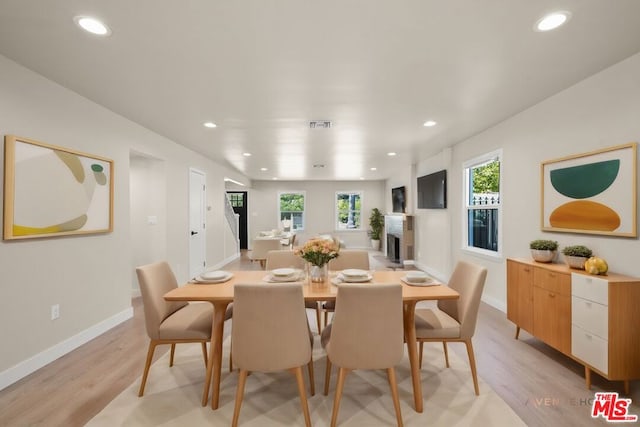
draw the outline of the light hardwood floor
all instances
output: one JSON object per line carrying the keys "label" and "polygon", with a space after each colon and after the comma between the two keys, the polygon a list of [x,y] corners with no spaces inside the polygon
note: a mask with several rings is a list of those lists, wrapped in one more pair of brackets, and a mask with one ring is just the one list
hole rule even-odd
{"label": "light hardwood floor", "polygon": [[[142,372],[148,341],[144,326],[144,317],[140,298],[132,300],[134,317],[0,392],[0,426],[82,426],[123,390],[138,379]],[[593,375],[594,388],[590,391],[585,388],[583,367],[522,331],[519,340],[514,339],[515,327],[506,318],[504,313],[483,303],[480,309],[474,344],[479,376],[501,396],[529,426],[569,426],[606,425],[602,419],[594,420],[590,417],[592,396],[595,391],[622,391],[621,383],[608,381]],[[632,413],[640,416],[640,382],[631,382]],[[251,263],[243,254],[242,258],[226,266],[225,269],[259,269],[258,263]],[[467,358],[464,346],[453,343],[448,346],[466,362]],[[372,268],[384,268],[378,257],[371,257]],[[169,347],[157,348],[155,359],[159,358]],[[445,364],[443,358],[424,362],[434,364]],[[429,399],[430,390],[424,390],[424,398]],[[154,381],[152,368],[149,381]]]}

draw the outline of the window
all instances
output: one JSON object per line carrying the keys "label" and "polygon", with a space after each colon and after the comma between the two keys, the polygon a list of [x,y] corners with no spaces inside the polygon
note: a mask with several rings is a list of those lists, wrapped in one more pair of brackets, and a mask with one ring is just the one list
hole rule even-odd
{"label": "window", "polygon": [[476,158],[464,164],[465,181],[465,196],[466,240],[464,247],[469,250],[476,252],[499,256],[501,251],[500,243],[501,239],[500,233],[501,215],[501,158],[502,154],[501,150]]}
{"label": "window", "polygon": [[230,202],[232,207],[236,207],[240,208],[244,206],[244,193],[227,193]]}
{"label": "window", "polygon": [[336,192],[336,230],[359,230],[362,228],[361,223],[361,192]]}
{"label": "window", "polygon": [[279,193],[279,215],[280,221],[287,219],[287,220],[291,220],[291,231],[304,230],[305,192],[291,192],[289,193]]}

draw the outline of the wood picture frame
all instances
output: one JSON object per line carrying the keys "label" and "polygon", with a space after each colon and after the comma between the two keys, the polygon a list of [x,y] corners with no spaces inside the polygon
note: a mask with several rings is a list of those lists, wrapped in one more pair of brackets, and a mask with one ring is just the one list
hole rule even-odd
{"label": "wood picture frame", "polygon": [[605,235],[624,237],[637,237],[637,143],[633,142],[589,152],[546,161],[541,163],[541,229],[547,231]]}
{"label": "wood picture frame", "polygon": [[3,240],[11,240],[113,232],[113,224],[114,162],[109,159],[12,135],[5,135],[4,185],[4,217]]}

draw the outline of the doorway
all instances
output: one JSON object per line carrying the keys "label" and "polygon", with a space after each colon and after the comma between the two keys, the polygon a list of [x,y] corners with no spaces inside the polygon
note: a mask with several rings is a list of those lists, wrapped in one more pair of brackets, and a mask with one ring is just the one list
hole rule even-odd
{"label": "doorway", "polygon": [[204,271],[206,267],[206,226],[205,222],[206,196],[206,177],[204,173],[192,168],[189,171],[189,271],[189,278],[195,277]]}
{"label": "doorway", "polygon": [[227,191],[228,198],[234,211],[239,217],[239,233],[240,249],[248,249],[247,213],[248,211],[247,204],[248,206],[247,191]]}

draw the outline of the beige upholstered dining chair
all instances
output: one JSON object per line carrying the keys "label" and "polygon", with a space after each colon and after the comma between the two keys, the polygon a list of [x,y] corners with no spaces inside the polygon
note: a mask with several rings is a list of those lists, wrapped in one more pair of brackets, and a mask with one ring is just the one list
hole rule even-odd
{"label": "beige upholstered dining chair", "polygon": [[[365,250],[353,250],[345,249],[340,251],[339,256],[329,261],[328,268],[332,271],[340,271],[346,269],[357,269],[370,270],[369,253]],[[324,302],[321,307],[324,314],[324,324],[328,325],[328,313],[334,311],[335,306],[335,302],[331,301]]]}
{"label": "beige upholstered dining chair", "polygon": [[416,336],[419,343],[419,353],[420,367],[422,364],[423,342],[442,342],[444,351],[446,366],[450,367],[448,357],[447,342],[464,342],[466,346],[476,395],[479,395],[479,391],[474,353],[472,343],[472,338],[475,331],[480,301],[487,274],[487,268],[462,261],[457,264],[447,286],[457,291],[461,296],[456,300],[439,300],[436,309],[417,309],[415,314]]}
{"label": "beige upholstered dining chair", "polygon": [[[295,268],[304,270],[306,262],[301,256],[297,255],[291,250],[278,250],[276,251],[269,251],[267,255],[266,264],[266,270],[271,270],[279,268]],[[319,306],[317,301],[305,301],[305,308],[315,310],[318,333],[321,333],[321,319]]]}
{"label": "beige upholstered dining chair", "polygon": [[257,238],[252,241],[252,249],[249,254],[249,258],[253,261],[259,261],[260,265],[263,269],[265,268],[267,255],[269,251],[274,250],[280,250],[281,246],[280,239],[276,238]]}
{"label": "beige upholstered dining chair", "polygon": [[233,359],[234,363],[239,369],[239,376],[232,425],[237,425],[247,377],[250,372],[270,372],[282,370],[288,370],[296,376],[297,383],[306,425],[311,425],[302,369],[305,364],[309,365],[310,386],[311,396],[315,393],[314,388],[312,352],[313,337],[310,332],[303,304],[303,295],[302,284],[237,284],[234,288],[234,316],[232,325]]}
{"label": "beige upholstered dining chair", "polygon": [[328,395],[331,367],[334,363],[339,369],[332,415],[331,426],[336,425],[340,402],[346,375],[353,369],[386,369],[398,426],[403,426],[394,366],[400,362],[404,352],[402,288],[400,284],[349,284],[347,285],[338,285],[335,313],[332,323],[323,330],[321,341],[327,353],[327,366],[325,374],[324,394]]}
{"label": "beige upholstered dining chair", "polygon": [[[142,295],[146,330],[150,339],[146,361],[138,396],[143,396],[148,374],[156,346],[164,344],[171,344],[170,361],[170,366],[173,366],[175,347],[177,343],[201,343],[205,366],[207,362],[207,352],[206,343],[210,341],[212,324],[213,308],[211,304],[205,303],[169,302],[164,299],[164,294],[177,287],[177,281],[168,263],[164,262],[159,262],[135,268],[137,275]],[[226,312],[226,319],[231,318],[231,309]]]}

